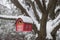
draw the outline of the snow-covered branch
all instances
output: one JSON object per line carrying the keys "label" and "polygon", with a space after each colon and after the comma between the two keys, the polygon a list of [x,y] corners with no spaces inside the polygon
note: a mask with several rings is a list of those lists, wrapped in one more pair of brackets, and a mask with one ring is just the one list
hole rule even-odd
{"label": "snow-covered branch", "polygon": [[15,16],[5,15],[0,15],[0,18],[4,19],[2,18],[11,19],[17,19],[18,17],[19,16]]}

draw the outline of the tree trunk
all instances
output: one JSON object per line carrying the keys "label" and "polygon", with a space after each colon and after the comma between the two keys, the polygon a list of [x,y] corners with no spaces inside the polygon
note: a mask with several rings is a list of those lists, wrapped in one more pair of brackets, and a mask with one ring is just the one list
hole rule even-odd
{"label": "tree trunk", "polygon": [[48,17],[48,13],[47,15],[46,13],[42,15],[41,25],[40,30],[38,34],[38,38],[35,40],[46,40],[46,25]]}

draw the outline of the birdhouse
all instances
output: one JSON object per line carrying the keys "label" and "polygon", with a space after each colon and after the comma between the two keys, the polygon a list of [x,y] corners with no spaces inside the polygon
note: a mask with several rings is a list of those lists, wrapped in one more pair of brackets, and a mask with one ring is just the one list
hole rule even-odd
{"label": "birdhouse", "polygon": [[31,19],[29,17],[23,16],[21,17],[19,17],[16,21],[16,31],[18,31],[27,32],[32,31],[32,23],[33,23]]}

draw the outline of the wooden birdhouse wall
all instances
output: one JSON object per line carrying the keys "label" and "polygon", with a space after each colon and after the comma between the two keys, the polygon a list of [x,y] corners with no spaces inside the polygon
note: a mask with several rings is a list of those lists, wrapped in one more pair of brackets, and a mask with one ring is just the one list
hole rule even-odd
{"label": "wooden birdhouse wall", "polygon": [[24,26],[23,31],[32,31],[32,24],[28,23],[24,23]]}
{"label": "wooden birdhouse wall", "polygon": [[23,28],[24,24],[22,19],[20,18],[16,20],[16,31],[23,31]]}

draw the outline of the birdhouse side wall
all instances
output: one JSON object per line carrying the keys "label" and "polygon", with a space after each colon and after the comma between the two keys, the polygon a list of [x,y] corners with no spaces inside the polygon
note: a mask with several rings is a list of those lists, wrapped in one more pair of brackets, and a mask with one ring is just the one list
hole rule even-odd
{"label": "birdhouse side wall", "polygon": [[23,31],[32,31],[32,24],[30,23],[24,23]]}

